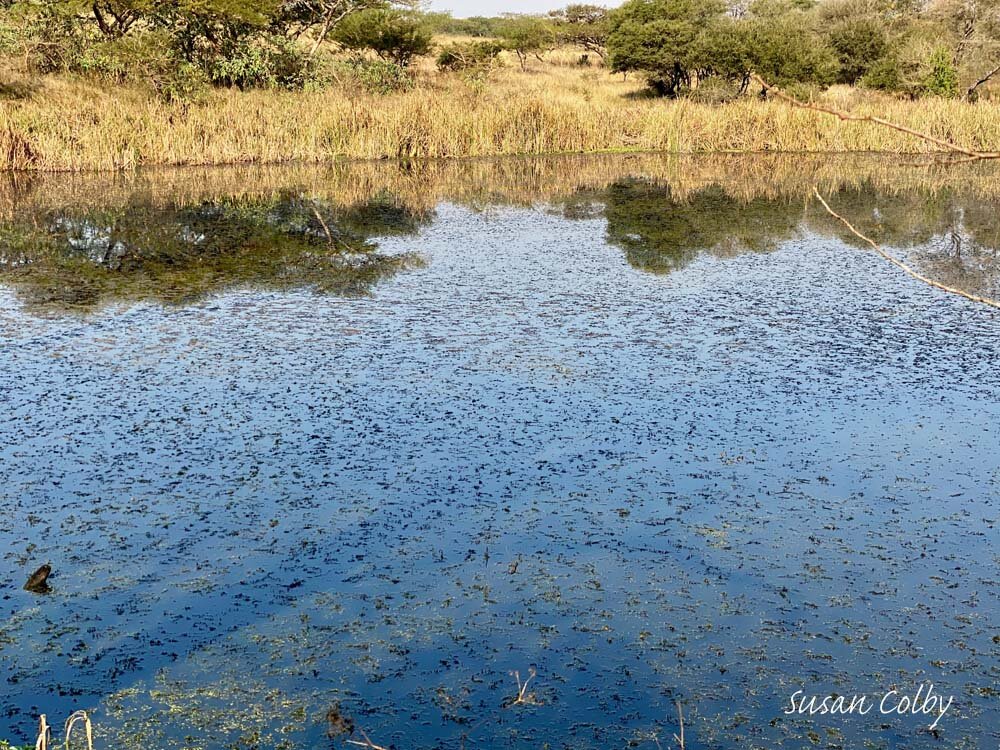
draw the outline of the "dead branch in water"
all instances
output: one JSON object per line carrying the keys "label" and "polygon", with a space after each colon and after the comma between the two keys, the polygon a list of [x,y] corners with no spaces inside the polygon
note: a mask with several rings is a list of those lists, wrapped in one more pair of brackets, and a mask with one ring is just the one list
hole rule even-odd
{"label": "dead branch in water", "polygon": [[829,214],[844,224],[850,232],[868,244],[883,258],[901,269],[912,277],[931,286],[976,302],[1000,309],[1000,302],[993,299],[972,294],[963,290],[940,283],[921,274],[902,261],[887,252],[875,241],[858,231],[847,219],[833,211],[818,189],[814,189],[815,195]]}
{"label": "dead branch in water", "polygon": [[685,742],[684,723],[682,707],[679,699],[676,704],[679,720],[679,734],[674,734],[674,739],[680,750],[685,750]]}
{"label": "dead branch in water", "polygon": [[530,682],[536,675],[536,669],[530,666],[528,676],[522,684],[519,671],[512,671],[510,674],[515,677],[518,685],[518,695],[509,705],[539,705],[539,702],[534,693],[527,693],[528,686]]}
{"label": "dead branch in water", "polygon": [[969,157],[969,161],[988,159],[1000,159],[1000,152],[987,152],[979,151],[959,145],[947,140],[924,133],[876,116],[868,115],[857,115],[842,111],[828,106],[802,101],[784,92],[777,87],[766,82],[758,74],[752,74],[750,78],[761,85],[763,89],[777,98],[796,107],[816,111],[834,116],[843,121],[868,122],[880,125],[915,137],[938,146],[948,151]]}
{"label": "dead branch in water", "polygon": [[364,739],[364,742],[350,739],[344,741],[348,744],[368,748],[371,750],[387,750],[387,749],[372,742],[364,730],[359,727],[358,730]]}

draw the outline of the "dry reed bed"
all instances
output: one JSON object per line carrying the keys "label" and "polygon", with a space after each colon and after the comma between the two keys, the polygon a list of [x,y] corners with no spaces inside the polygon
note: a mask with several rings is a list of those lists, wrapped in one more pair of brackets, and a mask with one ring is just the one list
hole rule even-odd
{"label": "dry reed bed", "polygon": [[[119,170],[148,165],[198,165],[324,162],[343,157],[364,159],[457,157],[578,152],[866,152],[919,153],[928,146],[906,135],[776,103],[747,99],[721,106],[651,99],[634,95],[641,86],[599,73],[552,67],[532,73],[505,71],[486,88],[471,86],[456,77],[425,77],[413,91],[379,97],[336,88],[319,92],[215,91],[204,101],[187,106],[164,104],[138,89],[102,87],[82,80],[45,78],[27,99],[0,101],[0,168],[44,171]],[[977,104],[931,99],[915,102],[881,98],[853,102],[853,112],[879,114],[916,129],[975,148],[994,149],[1000,146],[1000,104],[985,102]]]}

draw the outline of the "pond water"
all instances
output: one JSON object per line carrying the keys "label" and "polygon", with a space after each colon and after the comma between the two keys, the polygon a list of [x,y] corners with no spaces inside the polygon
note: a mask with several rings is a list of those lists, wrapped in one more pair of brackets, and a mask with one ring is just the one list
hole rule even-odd
{"label": "pond water", "polygon": [[[996,748],[1000,739],[1000,450],[1000,312],[920,284],[866,249],[810,197],[815,184],[838,211],[929,276],[980,294],[1000,294],[1000,168],[984,164],[931,169],[882,158],[609,156],[137,173],[126,177],[6,176],[0,200],[0,738],[31,742],[38,712],[57,725],[75,708],[90,709],[103,747],[292,748],[343,746],[337,714],[385,748],[671,747],[682,704],[687,748]],[[924,715],[788,716],[790,695],[913,694],[926,684],[955,702],[932,732]],[[47,561],[54,570],[46,595],[21,590],[27,575]]]}

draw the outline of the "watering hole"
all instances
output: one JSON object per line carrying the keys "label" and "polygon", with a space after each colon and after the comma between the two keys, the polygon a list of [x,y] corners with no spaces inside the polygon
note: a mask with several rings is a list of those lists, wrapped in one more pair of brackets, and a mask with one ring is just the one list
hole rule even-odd
{"label": "watering hole", "polygon": [[[667,747],[683,706],[687,747],[995,748],[1000,737],[1000,546],[1000,366],[1000,313],[917,282],[869,251],[809,197],[815,184],[838,212],[926,275],[983,295],[1000,295],[1000,170],[987,164],[923,169],[880,158],[603,156],[149,172],[124,176],[7,176],[0,198],[0,737],[27,744],[41,712],[56,726],[76,708],[90,709],[101,744],[172,748],[328,747],[332,705],[382,747]],[[927,682],[955,703],[932,733],[929,719],[907,715],[786,715],[790,695],[912,694]],[[27,576],[46,561],[54,568],[47,595],[21,590]],[[528,702],[513,702],[529,674]]]}

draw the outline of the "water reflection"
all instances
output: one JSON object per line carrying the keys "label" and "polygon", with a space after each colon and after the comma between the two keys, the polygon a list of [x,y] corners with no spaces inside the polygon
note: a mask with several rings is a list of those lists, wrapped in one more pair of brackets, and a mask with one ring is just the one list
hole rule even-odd
{"label": "water reflection", "polygon": [[[803,217],[803,205],[784,198],[742,200],[729,194],[719,185],[708,186],[682,199],[675,198],[671,186],[654,180],[631,178],[614,182],[602,190],[581,192],[566,202],[564,212],[567,218],[600,215],[607,220],[607,241],[623,250],[628,263],[640,270],[665,274],[683,269],[700,256],[707,253],[719,258],[732,257],[744,252],[764,252],[775,249],[783,241],[795,236]],[[582,210],[581,203],[590,209]]]}
{"label": "water reflection", "polygon": [[278,289],[309,288],[322,293],[357,295],[369,292],[377,283],[420,263],[419,243],[401,253],[380,253],[378,237],[413,235],[433,221],[435,209],[444,200],[479,209],[548,203],[566,218],[604,218],[607,242],[620,249],[635,269],[664,274],[683,269],[702,254],[723,258],[746,252],[767,252],[806,232],[836,238],[853,247],[865,247],[810,198],[816,185],[846,217],[885,246],[904,250],[912,263],[941,282],[991,297],[998,294],[1000,231],[993,219],[1000,186],[995,170],[971,165],[940,170],[894,168],[886,159],[871,158],[689,157],[631,156],[627,157],[537,158],[398,165],[370,163],[343,164],[333,167],[149,173],[127,179],[103,177],[8,177],[0,196],[0,282],[14,286],[29,309],[93,309],[105,302],[148,300],[184,304],[235,287]]}
{"label": "water reflection", "polygon": [[225,197],[189,205],[165,206],[135,201],[107,209],[79,209],[72,206],[38,212],[20,212],[0,226],[0,279],[15,285],[28,307],[93,308],[104,302],[151,300],[169,303],[189,303],[229,289],[245,287],[268,289],[308,288],[324,293],[355,295],[367,293],[375,284],[421,261],[416,253],[389,255],[380,253],[374,237],[413,234],[433,216],[429,211],[413,211],[381,193],[355,205],[338,205],[288,190],[270,197],[253,199]]}

